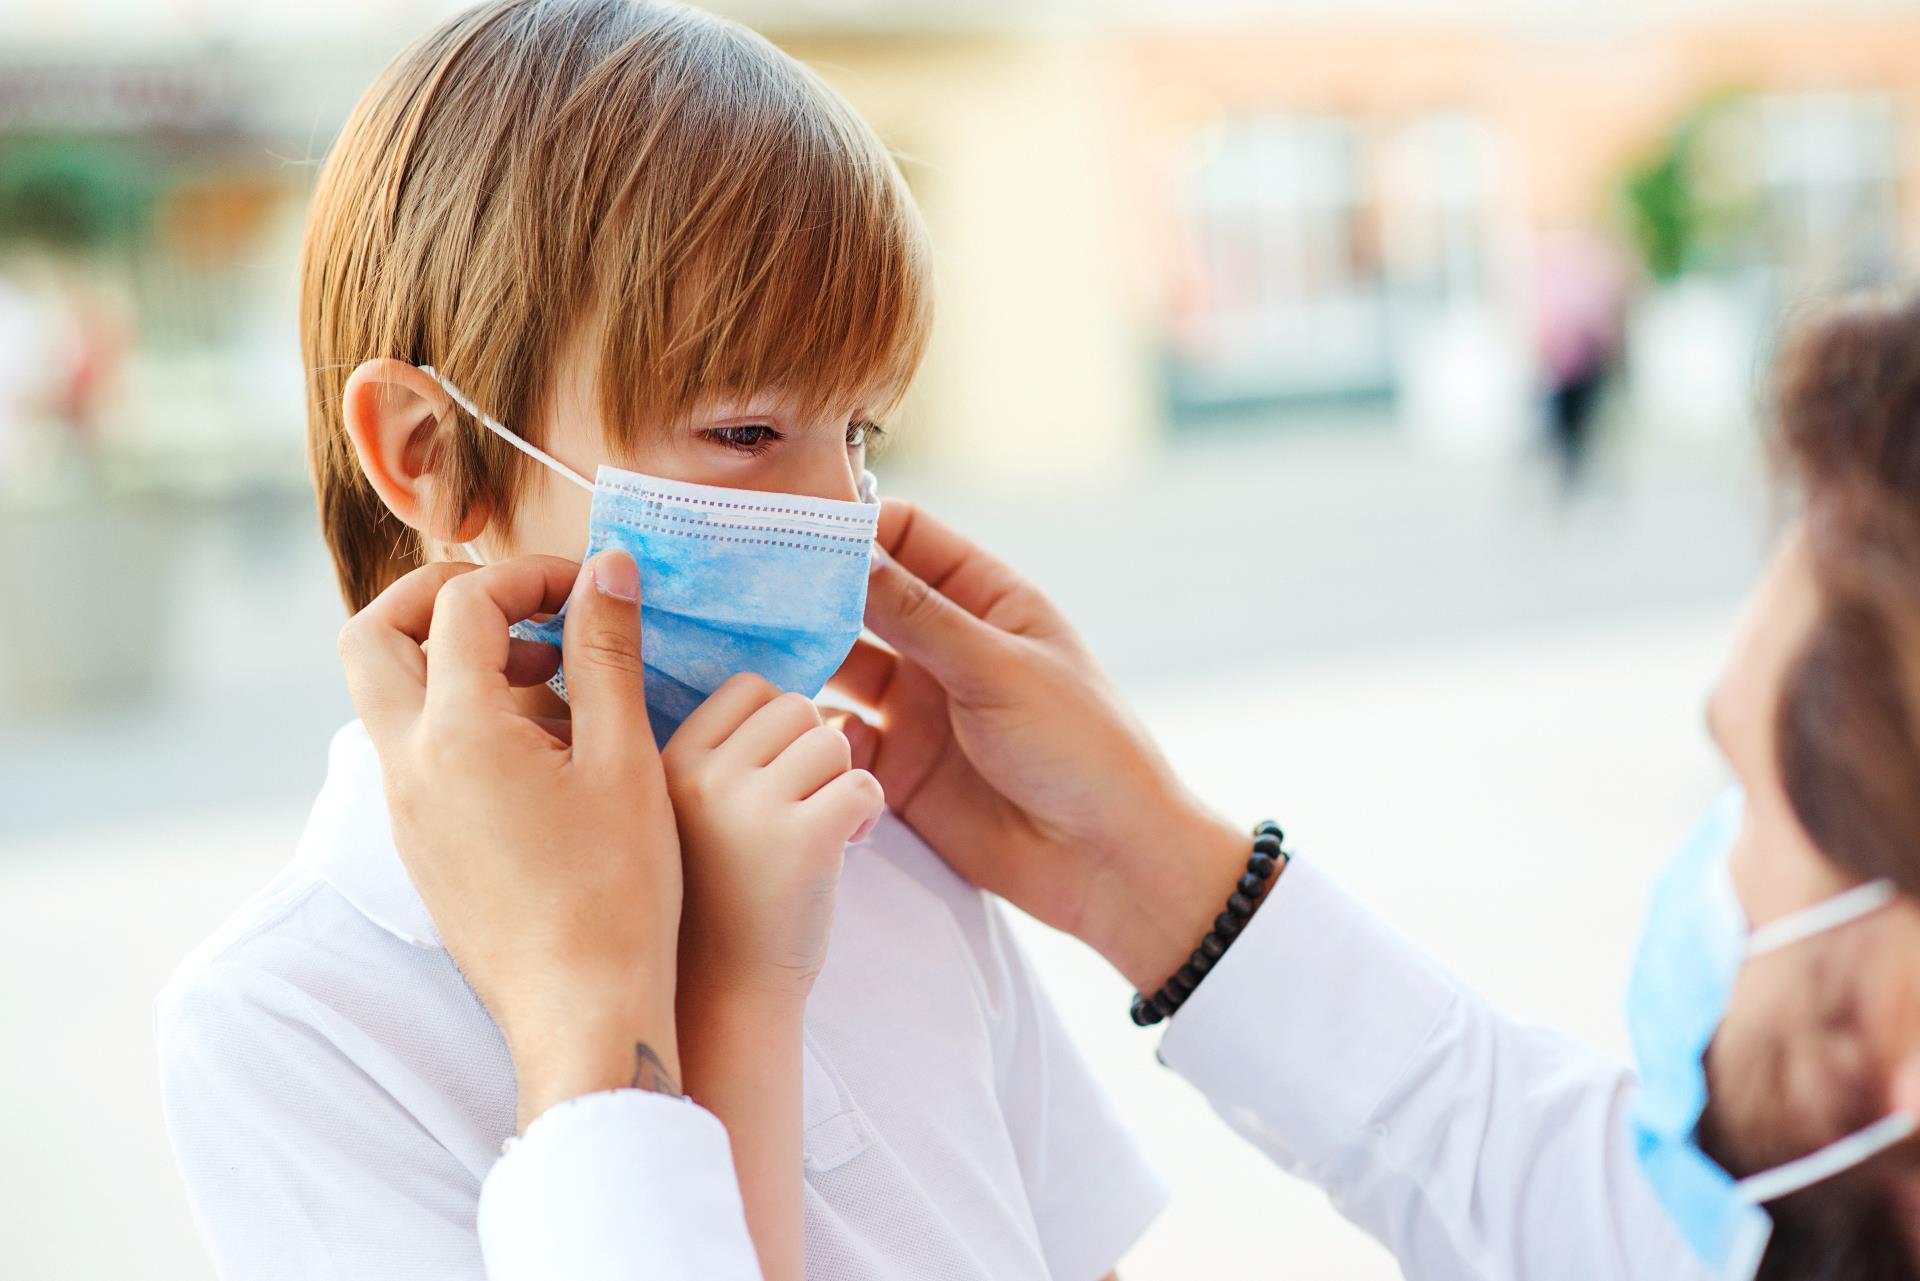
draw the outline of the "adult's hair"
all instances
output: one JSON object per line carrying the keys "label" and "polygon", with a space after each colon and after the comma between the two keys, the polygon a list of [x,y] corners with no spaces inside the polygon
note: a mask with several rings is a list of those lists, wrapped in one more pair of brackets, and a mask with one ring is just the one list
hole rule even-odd
{"label": "adult's hair", "polygon": [[[557,354],[578,335],[594,335],[598,396],[613,447],[674,424],[709,397],[777,393],[805,413],[904,390],[921,358],[932,313],[929,255],[919,215],[888,152],[857,114],[816,76],[756,34],[712,15],[658,0],[494,0],[453,17],[408,48],[376,80],[345,125],[319,180],[304,247],[300,328],[308,380],[309,453],[323,527],[349,608],[359,609],[426,554],[419,537],[388,512],[363,475],[342,420],[344,381],[358,363],[380,356],[439,368],[475,402],[537,444]],[[496,529],[511,529],[515,498],[534,465],[456,410],[460,430],[436,432],[428,462],[454,509],[441,514],[454,526],[483,502]]]}
{"label": "adult's hair", "polygon": [[1920,294],[1855,298],[1833,307],[1802,326],[1785,350],[1779,393],[1777,441],[1781,461],[1802,498],[1820,600],[1817,622],[1789,671],[1777,714],[1779,764],[1794,811],[1816,845],[1841,868],[1862,879],[1890,878],[1910,895],[1920,895],[1920,631]]}

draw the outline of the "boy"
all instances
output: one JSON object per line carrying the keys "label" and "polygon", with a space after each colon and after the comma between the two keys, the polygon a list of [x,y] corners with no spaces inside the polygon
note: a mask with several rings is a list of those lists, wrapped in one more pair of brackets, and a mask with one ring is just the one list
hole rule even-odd
{"label": "boy", "polygon": [[[868,441],[918,365],[929,317],[928,257],[917,213],[878,140],[832,91],[755,35],[692,10],[629,0],[497,0],[454,18],[403,54],[372,88],[344,130],[319,184],[305,254],[302,330],[310,381],[310,444],[324,529],[351,609],[425,559],[583,554],[589,498],[459,408],[470,404],[574,474],[607,463],[675,481],[853,502]],[[327,777],[294,863],[181,966],[157,1008],[168,1120],[203,1232],[228,1277],[480,1276],[474,1212],[481,1182],[516,1124],[514,1074],[500,1035],[448,959],[394,849],[374,752],[357,724],[335,737]],[[935,1277],[1093,1281],[1107,1272],[1160,1206],[1164,1194],[1087,1075],[993,905],[889,816],[868,827],[856,802],[839,815],[833,843],[865,837],[845,863],[827,958],[806,999],[798,1103],[804,1114],[801,1160],[790,1164],[752,1109],[754,1063],[710,1055],[684,1084],[728,1121],[756,1244],[772,1276],[795,1264],[782,1187],[801,1173],[806,1273],[817,1278]],[[704,870],[789,851],[737,848],[757,775],[803,753],[814,784],[857,779],[843,752],[826,752],[817,712],[745,679],[687,718],[686,727],[723,746],[755,726],[773,738],[711,788],[689,787],[666,753],[688,876],[681,972],[724,968],[726,912],[698,900]],[[524,650],[530,712],[560,719],[566,707],[537,683],[553,666]],[[682,979],[681,1032],[699,1018],[700,984]]]}

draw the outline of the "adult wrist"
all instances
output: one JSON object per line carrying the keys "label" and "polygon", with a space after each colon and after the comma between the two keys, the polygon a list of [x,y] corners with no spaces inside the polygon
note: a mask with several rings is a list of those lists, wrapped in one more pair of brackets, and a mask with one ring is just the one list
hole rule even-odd
{"label": "adult wrist", "polygon": [[1085,938],[1139,991],[1152,992],[1182,966],[1210,927],[1246,867],[1250,839],[1247,832],[1196,803],[1185,801],[1169,807],[1164,821],[1152,826],[1150,836],[1135,843],[1134,854],[1115,881],[1094,936]]}
{"label": "adult wrist", "polygon": [[1206,933],[1174,972],[1152,991],[1138,990],[1130,1008],[1131,1019],[1139,1026],[1152,1026],[1170,1017],[1184,1005],[1248,925],[1291,858],[1284,846],[1284,833],[1277,823],[1269,819],[1257,824],[1250,834],[1249,853],[1242,873]]}
{"label": "adult wrist", "polygon": [[552,1107],[589,1094],[625,1088],[641,1088],[676,1096],[683,1093],[678,1031],[670,1011],[592,1018],[521,1032],[508,1038],[517,1081],[517,1129],[523,1132],[532,1121]]}

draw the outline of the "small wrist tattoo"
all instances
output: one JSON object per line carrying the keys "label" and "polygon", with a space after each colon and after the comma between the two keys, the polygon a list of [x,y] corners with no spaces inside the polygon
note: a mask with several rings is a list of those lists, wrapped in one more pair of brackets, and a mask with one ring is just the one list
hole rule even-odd
{"label": "small wrist tattoo", "polygon": [[635,1042],[636,1068],[629,1087],[680,1097],[683,1093],[667,1068],[650,1046],[643,1042]]}

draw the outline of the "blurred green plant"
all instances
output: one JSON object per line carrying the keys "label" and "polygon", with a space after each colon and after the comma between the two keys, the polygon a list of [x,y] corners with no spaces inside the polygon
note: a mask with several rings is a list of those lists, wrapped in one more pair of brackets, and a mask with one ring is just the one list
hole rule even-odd
{"label": "blurred green plant", "polygon": [[156,200],[157,185],[153,162],[144,150],[113,140],[65,136],[0,139],[0,244],[83,252],[99,249],[137,237],[145,225]]}
{"label": "blurred green plant", "polygon": [[1684,114],[1649,153],[1629,168],[1620,181],[1619,192],[1630,235],[1650,275],[1658,282],[1671,282],[1692,271],[1723,264],[1737,255],[1756,208],[1752,194],[1731,189],[1721,172],[1721,154],[1730,143],[1737,146],[1737,108],[1744,95],[1730,90],[1716,95]]}

